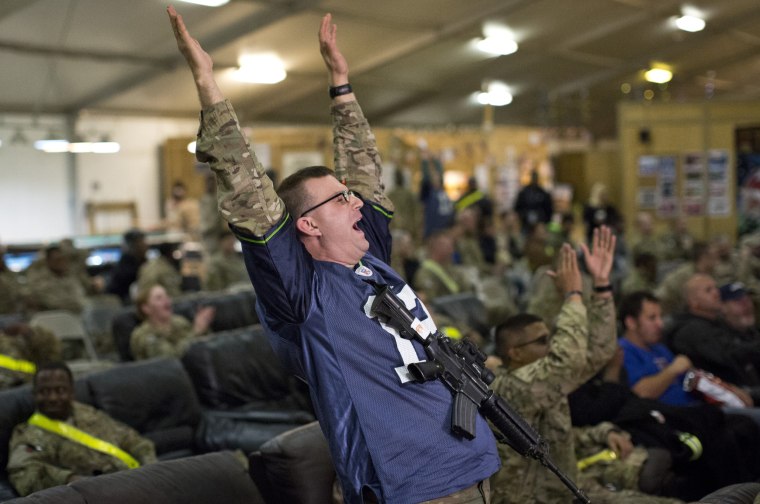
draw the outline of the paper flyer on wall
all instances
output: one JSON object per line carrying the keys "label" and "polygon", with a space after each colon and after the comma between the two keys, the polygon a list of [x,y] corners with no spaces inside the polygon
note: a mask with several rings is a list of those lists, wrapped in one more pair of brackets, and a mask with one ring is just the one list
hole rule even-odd
{"label": "paper flyer on wall", "polygon": [[731,211],[729,192],[728,160],[729,156],[728,151],[724,150],[711,150],[708,155],[708,174],[707,172],[708,187],[707,214],[713,216],[725,216],[730,215]]}
{"label": "paper flyer on wall", "polygon": [[681,206],[683,215],[692,216],[696,216],[703,215],[705,211],[704,207],[706,198],[705,189],[705,164],[703,152],[692,152],[683,155],[682,162]]}
{"label": "paper flyer on wall", "polygon": [[670,218],[675,216],[678,212],[678,196],[676,193],[676,156],[644,156],[656,158],[657,172],[657,183],[655,189],[655,208],[657,212],[657,216],[661,218]]}

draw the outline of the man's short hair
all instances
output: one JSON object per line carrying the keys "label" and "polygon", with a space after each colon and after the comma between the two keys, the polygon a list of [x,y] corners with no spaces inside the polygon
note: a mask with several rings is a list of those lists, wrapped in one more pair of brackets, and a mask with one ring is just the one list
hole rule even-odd
{"label": "man's short hair", "polygon": [[70,382],[73,386],[73,374],[70,368],[65,362],[61,361],[50,361],[38,365],[35,374],[33,378],[33,386],[36,386],[37,377],[41,372],[46,371],[50,371],[61,370],[65,372],[68,376]]}
{"label": "man's short hair", "polygon": [[660,300],[652,293],[648,291],[636,291],[624,296],[621,300],[619,310],[619,319],[624,329],[625,327],[625,320],[629,317],[638,318],[643,309],[644,301],[660,304]]}
{"label": "man's short hair", "polygon": [[535,323],[544,323],[543,319],[536,315],[528,313],[521,313],[508,318],[503,322],[494,327],[494,334],[495,342],[497,349],[505,349],[511,342],[512,336],[522,332],[527,327]]}
{"label": "man's short hair", "polygon": [[62,252],[60,245],[55,244],[53,245],[49,245],[49,246],[45,248],[45,258],[48,259],[55,253],[58,252]]}
{"label": "man's short hair", "polygon": [[324,166],[310,166],[299,170],[284,179],[279,186],[277,190],[278,195],[283,201],[287,210],[294,219],[298,219],[306,208],[312,205],[312,201],[304,187],[304,184],[307,180],[329,176],[335,177],[334,171]]}
{"label": "man's short hair", "polygon": [[130,247],[134,246],[139,240],[145,238],[145,233],[138,229],[130,229],[123,235],[123,239],[126,245]]}

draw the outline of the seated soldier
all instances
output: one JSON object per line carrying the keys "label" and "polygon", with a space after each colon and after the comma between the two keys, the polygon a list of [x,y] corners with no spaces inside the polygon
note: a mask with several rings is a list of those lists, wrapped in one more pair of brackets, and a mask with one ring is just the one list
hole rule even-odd
{"label": "seated soldier", "polygon": [[61,347],[59,339],[49,330],[37,326],[33,327],[21,323],[12,325],[0,330],[0,389],[10,388],[32,380],[37,364],[61,359]]}
{"label": "seated soldier", "polygon": [[[555,278],[565,298],[555,333],[551,335],[546,325],[539,317],[523,314],[512,317],[496,328],[496,348],[506,367],[497,370],[492,387],[526,420],[543,436],[558,467],[572,479],[577,481],[578,473],[576,454],[567,396],[602,368],[614,354],[616,345],[614,304],[609,283],[616,241],[607,227],[594,232],[593,254],[583,247],[587,267],[595,285],[595,295],[588,308],[588,315],[581,296],[581,277],[575,253],[567,243],[562,247]],[[503,467],[491,480],[493,503],[557,503],[571,501],[569,491],[537,461],[518,456],[504,446],[500,446]],[[669,499],[647,496],[632,490],[612,492],[589,480],[584,479],[579,482],[594,503],[674,502]],[[611,427],[602,436],[622,456],[628,450],[618,436],[609,437]]]}
{"label": "seated soldier", "polygon": [[147,290],[152,284],[159,284],[163,286],[167,293],[171,296],[177,296],[181,294],[182,290],[182,275],[179,270],[178,264],[174,257],[175,245],[171,243],[163,243],[158,246],[159,256],[149,260],[141,265],[138,271],[137,282],[137,287],[138,291],[142,291]]}
{"label": "seated soldier", "polygon": [[250,283],[243,258],[235,249],[235,245],[238,241],[234,234],[228,230],[226,230],[218,234],[219,250],[212,255],[209,260],[206,271],[205,285],[204,288],[209,291],[217,291],[224,290],[236,284],[244,282],[249,286]]}
{"label": "seated soldier", "polygon": [[79,278],[72,273],[69,259],[59,245],[53,245],[46,248],[44,261],[37,267],[27,273],[29,295],[28,304],[31,309],[39,311],[50,310],[66,310],[76,313],[81,313],[87,303],[86,292]]}
{"label": "seated soldier", "polygon": [[73,379],[70,369],[61,361],[40,366],[35,375],[33,389],[36,411],[27,421],[16,426],[11,437],[7,469],[10,481],[19,493],[23,495],[83,478],[133,468],[156,461],[154,446],[150,440],[143,438],[134,430],[92,407],[74,401]]}
{"label": "seated soldier", "polygon": [[165,356],[181,357],[187,348],[202,335],[206,334],[215,314],[215,309],[211,307],[202,307],[197,311],[192,324],[181,315],[175,315],[172,310],[172,300],[162,285],[155,284],[137,293],[136,304],[139,315],[144,319],[143,323],[132,331],[130,339],[130,345],[133,356],[137,360]]}

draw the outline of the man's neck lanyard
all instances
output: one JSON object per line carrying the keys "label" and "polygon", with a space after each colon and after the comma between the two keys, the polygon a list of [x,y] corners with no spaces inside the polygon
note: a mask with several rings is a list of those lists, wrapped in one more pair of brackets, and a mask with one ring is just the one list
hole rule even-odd
{"label": "man's neck lanyard", "polygon": [[36,365],[29,361],[14,358],[4,354],[0,354],[0,368],[5,368],[14,371],[32,375],[36,372]]}
{"label": "man's neck lanyard", "polygon": [[128,453],[116,446],[108,442],[93,436],[67,423],[52,419],[40,413],[36,412],[28,419],[27,423],[70,440],[93,450],[101,452],[112,456],[122,461],[131,469],[140,467],[139,462]]}

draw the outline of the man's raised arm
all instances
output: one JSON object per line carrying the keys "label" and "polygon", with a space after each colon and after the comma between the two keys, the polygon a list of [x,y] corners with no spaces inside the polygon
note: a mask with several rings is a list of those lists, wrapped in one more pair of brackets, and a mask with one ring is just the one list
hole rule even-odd
{"label": "man's raised arm", "polygon": [[182,19],[172,5],[167,10],[178,48],[185,58],[194,78],[202,110],[201,123],[196,146],[196,157],[199,161],[208,163],[217,176],[217,197],[221,214],[231,224],[257,236],[263,236],[281,219],[285,211],[283,202],[277,195],[271,182],[240,129],[238,121],[232,106],[224,97],[213,76],[213,61],[196,40],[191,37]]}
{"label": "man's raised arm", "polygon": [[393,210],[393,204],[385,195],[385,190],[382,180],[382,170],[380,157],[376,145],[375,138],[350,86],[348,78],[348,64],[337,45],[337,27],[331,21],[331,14],[326,14],[322,20],[319,33],[320,50],[327,69],[332,103],[335,167],[336,177],[349,188],[357,192],[364,198],[379,204],[389,211]]}

